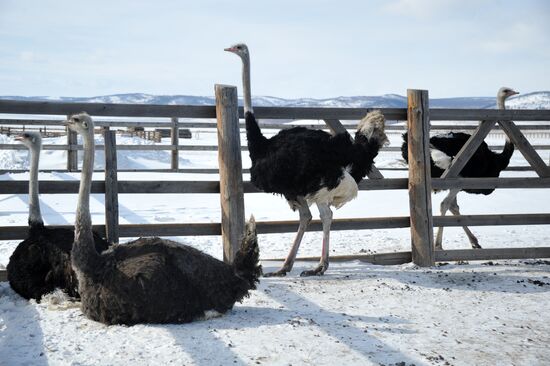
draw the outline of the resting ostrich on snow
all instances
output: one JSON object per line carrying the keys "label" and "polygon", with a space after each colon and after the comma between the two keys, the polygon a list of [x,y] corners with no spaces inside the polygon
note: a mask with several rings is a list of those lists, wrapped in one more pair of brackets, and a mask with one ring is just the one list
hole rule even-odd
{"label": "resting ostrich on snow", "polygon": [[281,269],[266,275],[271,276],[285,276],[292,268],[304,233],[312,218],[309,206],[315,202],[319,210],[323,228],[323,244],[320,262],[316,268],[302,272],[301,276],[322,275],[329,267],[329,233],[333,215],[330,206],[339,208],[357,196],[358,182],[371,170],[374,158],[383,144],[387,142],[387,137],[384,132],[384,116],[378,111],[371,112],[360,122],[354,140],[348,132],[332,135],[324,131],[297,127],[283,130],[270,139],[263,136],[252,109],[250,83],[250,56],[246,44],[237,44],[224,50],[237,54],[243,61],[243,84],[244,106],[248,147],[252,165],[250,170],[252,183],[262,191],[284,195],[292,210],[299,210],[300,220],[298,231],[291,249]]}
{"label": "resting ostrich on snow", "polygon": [[[482,142],[467,164],[463,168],[459,175],[463,177],[497,177],[508,165],[514,150],[514,145],[506,135],[506,140],[502,153],[496,153],[491,151],[486,143]],[[435,135],[430,138],[430,151],[431,177],[439,178],[450,165],[455,156],[472,135],[458,132],[451,132],[446,134]],[[459,207],[457,203],[457,195],[461,190],[470,193],[488,195],[492,193],[495,189],[465,189],[453,188],[441,203],[440,212],[443,217],[449,209],[453,215],[460,215]],[[519,93],[510,88],[502,87],[497,94],[497,109],[505,109],[505,100],[509,97]],[[476,237],[467,226],[462,226],[473,248],[481,248]],[[408,162],[408,137],[406,132],[403,136],[403,143],[401,149],[403,158]],[[443,227],[439,227],[436,237],[435,248],[442,249]]]}
{"label": "resting ostrich on snow", "polygon": [[75,240],[72,251],[72,265],[77,275],[83,313],[91,319],[107,324],[166,323],[184,323],[208,315],[225,312],[231,309],[236,301],[241,301],[256,284],[261,273],[258,248],[253,217],[249,222],[240,249],[236,254],[233,265],[226,264],[194,248],[159,238],[141,238],[129,243],[114,246],[100,254],[93,246],[89,200],[93,169],[94,153],[93,120],[85,113],[74,115],[67,121],[69,127],[83,136],[84,154],[75,225]]}
{"label": "resting ostrich on snow", "polygon": [[[16,292],[25,298],[40,301],[42,296],[58,288],[66,292],[69,296],[78,297],[78,285],[76,276],[71,267],[70,256],[72,246],[74,239],[74,231],[69,229],[45,227],[41,215],[39,199],[38,167],[41,148],[41,135],[37,132],[25,132],[15,138],[29,148],[31,159],[29,185],[29,236],[19,244],[11,256],[7,267],[9,284]],[[94,242],[98,251],[106,250],[108,243],[94,234]]]}

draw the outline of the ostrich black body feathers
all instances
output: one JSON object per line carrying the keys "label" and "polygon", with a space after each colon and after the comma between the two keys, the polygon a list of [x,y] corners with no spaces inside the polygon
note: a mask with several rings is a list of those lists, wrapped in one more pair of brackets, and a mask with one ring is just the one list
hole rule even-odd
{"label": "ostrich black body feathers", "polygon": [[248,295],[249,290],[255,289],[262,269],[258,264],[259,253],[255,231],[244,239],[241,248],[237,253],[233,265],[226,264],[194,248],[161,238],[142,238],[126,244],[115,246],[101,254],[101,265],[92,272],[81,275],[82,310],[91,319],[107,324],[170,323],[181,323],[190,322],[205,315],[205,311],[213,310],[223,314],[231,309],[236,301],[240,301]]}
{"label": "ostrich black body feathers", "polygon": [[250,155],[252,163],[251,170],[251,180],[254,185],[265,192],[282,194],[288,201],[295,201],[298,196],[307,196],[316,192],[322,188],[333,189],[337,187],[343,177],[343,171],[349,167],[349,172],[357,183],[371,170],[373,160],[379,149],[379,142],[374,140],[368,141],[364,135],[358,134],[355,140],[362,140],[360,144],[354,144],[351,136],[348,132],[335,135],[319,130],[297,127],[281,130],[278,134],[269,139],[265,138],[261,133],[253,114],[249,112],[246,115],[247,137]]}
{"label": "ostrich black body feathers", "polygon": [[[496,153],[489,149],[488,145],[483,141],[471,158],[461,171],[459,176],[477,178],[488,177],[498,177],[501,171],[507,167],[514,150],[513,144],[507,142],[502,153]],[[430,138],[430,147],[432,151],[435,149],[443,153],[452,160],[472,135],[459,132],[451,132],[446,134],[436,135]],[[440,177],[446,169],[442,169],[441,165],[433,161],[433,153],[430,159],[431,169],[431,176],[435,178]],[[407,132],[403,136],[403,143],[401,148],[402,156],[408,164],[408,149]],[[462,189],[466,192],[470,193],[488,195],[492,193],[495,189]]]}
{"label": "ostrich black body feathers", "polygon": [[[77,277],[71,267],[70,255],[74,238],[74,230],[59,228],[49,228],[41,224],[30,224],[28,237],[18,245],[10,257],[7,269],[9,283],[13,290],[26,299],[33,299],[40,301],[41,297],[57,288],[62,290],[72,297],[79,298]],[[94,233],[94,241],[96,249],[99,253],[108,248],[109,244],[98,235]]]}

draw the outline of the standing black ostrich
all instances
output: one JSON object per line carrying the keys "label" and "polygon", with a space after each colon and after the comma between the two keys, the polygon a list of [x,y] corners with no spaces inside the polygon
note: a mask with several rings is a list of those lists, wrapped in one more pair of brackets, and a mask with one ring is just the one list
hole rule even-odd
{"label": "standing black ostrich", "polygon": [[[41,135],[37,132],[26,132],[15,138],[29,148],[31,160],[29,184],[29,235],[24,241],[20,243],[10,257],[7,269],[9,283],[16,292],[26,299],[34,299],[39,301],[43,295],[51,292],[58,287],[72,297],[79,297],[78,290],[78,284],[76,276],[71,267],[70,255],[74,238],[74,230],[59,228],[49,228],[44,226],[40,210],[39,195],[38,169],[41,146]],[[94,241],[97,251],[104,251],[109,244],[98,235],[94,234]]]}
{"label": "standing black ostrich", "polygon": [[304,233],[312,218],[309,206],[315,203],[319,210],[323,228],[323,246],[320,262],[316,268],[302,272],[301,276],[323,275],[329,265],[329,239],[330,227],[333,215],[330,206],[339,208],[357,196],[359,181],[369,173],[380,148],[387,140],[384,130],[385,117],[378,111],[371,112],[360,122],[354,140],[348,132],[332,135],[324,131],[297,127],[283,130],[269,139],[263,136],[254,115],[251,103],[250,76],[250,56],[246,44],[237,44],[225,50],[236,54],[241,57],[243,64],[243,84],[244,106],[248,147],[252,165],[250,170],[252,183],[262,191],[284,195],[292,210],[299,210],[300,222],[297,234],[291,249],[281,269],[266,276],[285,276],[292,268]]}
{"label": "standing black ostrich", "polygon": [[[508,165],[514,150],[514,146],[507,136],[503,151],[499,153],[492,152],[486,143],[482,142],[467,164],[463,168],[459,175],[463,177],[497,177]],[[431,177],[437,178],[441,176],[461,149],[471,136],[470,134],[455,132],[446,133],[430,137],[430,153]],[[495,189],[463,189],[453,188],[441,203],[440,210],[442,217],[450,210],[453,215],[460,215],[459,207],[457,203],[457,195],[461,190],[468,193],[490,195]],[[519,93],[510,88],[502,87],[497,94],[497,107],[505,110],[505,100],[509,97]],[[481,248],[476,237],[467,226],[462,226],[471,244],[472,248],[477,249]],[[408,164],[408,137],[406,132],[403,136],[403,143],[401,149],[403,157]],[[435,248],[442,249],[443,227],[439,227],[436,237]]]}
{"label": "standing black ostrich", "polygon": [[92,179],[94,154],[93,121],[85,112],[72,116],[67,122],[68,126],[83,136],[84,154],[75,225],[75,239],[72,251],[72,266],[77,274],[82,310],[89,318],[107,324],[168,323],[183,323],[216,313],[223,313],[231,309],[236,301],[240,301],[255,287],[261,272],[259,264],[259,253],[253,217],[249,222],[240,248],[232,265],[224,263],[194,248],[159,238],[142,238],[126,244],[116,245],[99,254],[93,246],[89,198]]}

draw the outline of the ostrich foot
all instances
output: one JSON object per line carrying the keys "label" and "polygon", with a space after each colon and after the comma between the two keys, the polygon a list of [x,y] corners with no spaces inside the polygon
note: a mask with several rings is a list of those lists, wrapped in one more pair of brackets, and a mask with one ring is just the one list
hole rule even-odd
{"label": "ostrich foot", "polygon": [[301,272],[300,276],[302,277],[315,276],[320,276],[324,274],[328,267],[328,265],[324,264],[320,264],[319,266],[312,270],[306,270],[302,272]]}
{"label": "ostrich foot", "polygon": [[472,241],[471,244],[472,248],[475,249],[482,249],[482,247],[478,244],[477,239],[476,241]]}
{"label": "ostrich foot", "polygon": [[263,277],[285,277],[289,270],[285,269],[286,268],[282,268],[279,270],[274,272],[266,273],[263,274]]}

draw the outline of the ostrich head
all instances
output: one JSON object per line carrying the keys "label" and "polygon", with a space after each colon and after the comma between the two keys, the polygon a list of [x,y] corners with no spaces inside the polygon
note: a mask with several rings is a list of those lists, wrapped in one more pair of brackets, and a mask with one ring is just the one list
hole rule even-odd
{"label": "ostrich head", "polygon": [[246,44],[242,43],[237,43],[230,47],[223,50],[234,53],[240,57],[242,61],[242,70],[243,92],[243,101],[245,114],[249,112],[253,113],[251,94],[250,77],[250,56],[248,48]]}
{"label": "ostrich head", "polygon": [[249,57],[249,51],[247,45],[243,43],[239,43],[231,46],[231,47],[223,49],[225,50],[225,51],[234,53],[243,59],[248,59]]}
{"label": "ostrich head", "polygon": [[21,134],[15,137],[15,139],[23,144],[28,148],[30,149],[34,148],[38,148],[38,150],[41,146],[41,140],[42,142],[41,134],[38,132],[33,131],[29,131]]}
{"label": "ostrich head", "polygon": [[497,108],[500,109],[505,109],[505,100],[511,96],[518,94],[520,93],[518,92],[517,92],[511,88],[507,87],[501,87],[498,92],[497,95]]}
{"label": "ostrich head", "polygon": [[502,99],[506,99],[511,96],[519,94],[520,93],[516,91],[511,88],[507,87],[501,87],[498,92],[497,97],[497,98]]}
{"label": "ostrich head", "polygon": [[90,116],[85,112],[80,112],[82,113],[72,115],[66,122],[65,120],[65,125],[69,127],[72,130],[84,136],[93,136],[94,125],[92,120]]}

